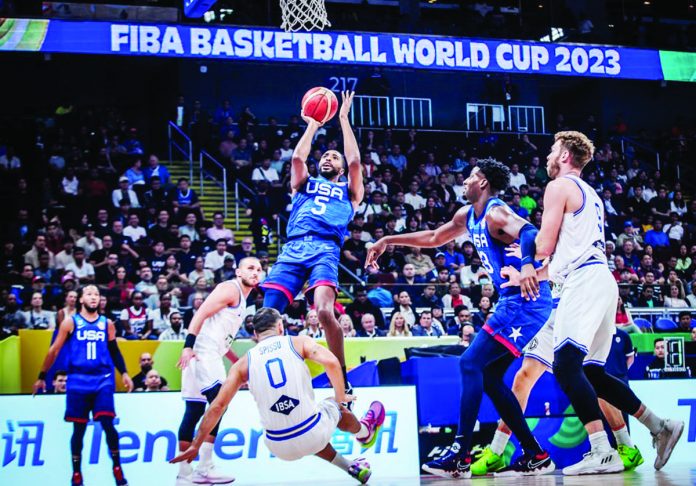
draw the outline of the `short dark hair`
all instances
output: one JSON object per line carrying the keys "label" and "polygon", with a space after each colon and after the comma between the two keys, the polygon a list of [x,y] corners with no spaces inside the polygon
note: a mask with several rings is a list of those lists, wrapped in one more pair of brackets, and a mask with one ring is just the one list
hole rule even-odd
{"label": "short dark hair", "polygon": [[220,243],[225,243],[227,245],[228,240],[224,238],[218,238],[215,242],[216,246]]}
{"label": "short dark hair", "polygon": [[504,190],[508,187],[510,179],[510,171],[507,166],[493,158],[488,158],[486,159],[480,159],[478,162],[479,171],[483,174],[493,190],[498,191]]}
{"label": "short dark hair", "polygon": [[254,331],[259,334],[274,328],[279,320],[282,319],[281,315],[276,309],[268,307],[263,307],[254,315],[252,323],[253,323]]}
{"label": "short dark hair", "polygon": [[691,317],[691,313],[688,311],[680,311],[678,315],[678,319],[682,320],[681,319],[681,318],[687,316]]}
{"label": "short dark hair", "polygon": [[654,341],[654,345],[658,344],[659,342],[663,342],[664,340],[664,338],[656,338]]}
{"label": "short dark hair", "polygon": [[59,376],[68,376],[68,372],[65,370],[61,369],[54,372],[54,379],[58,377]]}

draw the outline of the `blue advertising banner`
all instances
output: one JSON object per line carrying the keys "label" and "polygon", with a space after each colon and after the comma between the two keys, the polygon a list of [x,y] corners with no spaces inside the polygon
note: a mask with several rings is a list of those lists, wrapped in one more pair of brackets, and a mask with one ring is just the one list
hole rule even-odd
{"label": "blue advertising banner", "polygon": [[0,50],[95,54],[136,55],[237,60],[368,65],[442,70],[584,76],[605,78],[663,80],[659,51],[596,45],[555,44],[520,41],[489,40],[418,35],[329,32],[286,32],[264,28],[222,27],[63,20],[0,19]]}

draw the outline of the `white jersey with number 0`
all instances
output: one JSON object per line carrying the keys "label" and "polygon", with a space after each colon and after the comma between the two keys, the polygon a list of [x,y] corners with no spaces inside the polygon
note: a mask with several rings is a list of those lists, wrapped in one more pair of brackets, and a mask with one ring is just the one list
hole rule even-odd
{"label": "white jersey with number 0", "polygon": [[[262,424],[266,431],[277,431],[281,433],[289,429],[295,434],[301,432],[304,427],[296,427],[316,415],[318,410],[314,395],[310,373],[303,359],[293,346],[290,336],[279,335],[264,339],[248,352],[249,389],[257,404]],[[306,422],[305,426],[314,425]]]}
{"label": "white jersey with number 0", "polygon": [[589,261],[601,262],[606,264],[604,226],[604,207],[602,201],[593,188],[577,176],[571,175],[564,176],[573,181],[578,187],[582,193],[583,202],[581,207],[573,213],[564,213],[556,247],[549,265],[549,275],[551,280],[557,283],[562,283],[569,273]]}
{"label": "white jersey with number 0", "polygon": [[214,354],[223,357],[229,349],[243,322],[246,311],[246,300],[241,287],[237,279],[233,279],[231,284],[237,286],[239,293],[239,302],[237,306],[229,306],[222,309],[212,316],[205,320],[201,329],[198,335],[193,349],[197,356]]}

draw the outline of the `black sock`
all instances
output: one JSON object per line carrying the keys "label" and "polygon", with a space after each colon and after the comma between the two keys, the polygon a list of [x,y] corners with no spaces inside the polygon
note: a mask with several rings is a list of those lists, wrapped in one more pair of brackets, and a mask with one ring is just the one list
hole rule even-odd
{"label": "black sock", "polygon": [[118,450],[111,450],[110,453],[112,460],[113,464],[113,468],[120,467],[121,463],[120,462],[120,451]]}
{"label": "black sock", "polygon": [[81,473],[81,456],[82,455],[78,456],[73,455],[72,458],[72,463],[73,473]]}
{"label": "black sock", "polygon": [[346,366],[344,365],[345,366],[341,366],[341,368],[343,376],[346,389],[347,390],[348,390],[350,386],[349,385],[347,375]]}

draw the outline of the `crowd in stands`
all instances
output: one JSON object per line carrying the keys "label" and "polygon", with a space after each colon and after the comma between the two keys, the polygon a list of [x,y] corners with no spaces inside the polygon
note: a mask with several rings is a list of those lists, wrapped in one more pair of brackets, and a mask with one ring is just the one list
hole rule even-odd
{"label": "crowd in stands", "polygon": [[[18,154],[9,140],[0,149],[3,209],[3,245],[0,266],[0,332],[4,338],[22,329],[51,329],[76,311],[77,289],[91,282],[99,286],[103,297],[99,309],[114,320],[120,339],[184,339],[191,318],[215,284],[234,277],[235,267],[244,256],[259,256],[265,273],[270,267],[268,248],[277,219],[286,220],[290,209],[290,157],[303,129],[297,116],[282,125],[272,118],[262,124],[248,106],[237,112],[228,101],[209,111],[196,102],[191,110],[182,98],[177,105],[176,120],[200,147],[211,148],[233,176],[250,186],[245,212],[252,220],[253,238],[236,239],[221,213],[205,214],[195,190],[186,178],[175,179],[133,128],[111,111],[106,119],[74,106],[62,107],[36,124],[36,151]],[[374,269],[364,270],[367,248],[384,235],[439,228],[466,202],[463,183],[482,157],[495,157],[511,166],[510,186],[501,196],[517,214],[540,226],[545,183],[549,180],[544,164],[552,138],[483,133],[443,144],[437,135],[384,129],[359,132],[367,192],[356,213],[341,255],[341,281],[349,284],[355,299],[344,308],[337,303],[337,316],[346,336],[457,336],[466,347],[494,311],[498,295],[467,234],[433,251],[389,246]],[[631,308],[669,308],[686,309],[667,331],[692,331],[690,308],[696,307],[696,200],[693,188],[659,170],[629,148],[623,153],[611,134],[629,131],[624,122],[605,134],[589,121],[583,127],[568,127],[560,115],[554,129],[581,128],[594,139],[597,151],[584,176],[603,198],[606,221],[606,255],[621,292],[616,324],[630,332],[653,331],[633,322]],[[290,304],[285,315],[288,333],[324,336],[316,314],[303,297]],[[338,129],[329,123],[318,132],[308,163],[309,173],[316,176],[318,159],[325,150],[342,146]],[[695,131],[676,126],[671,135],[693,147]],[[261,294],[251,296],[250,313],[263,304]],[[247,338],[253,334],[248,318],[238,337]]]}

